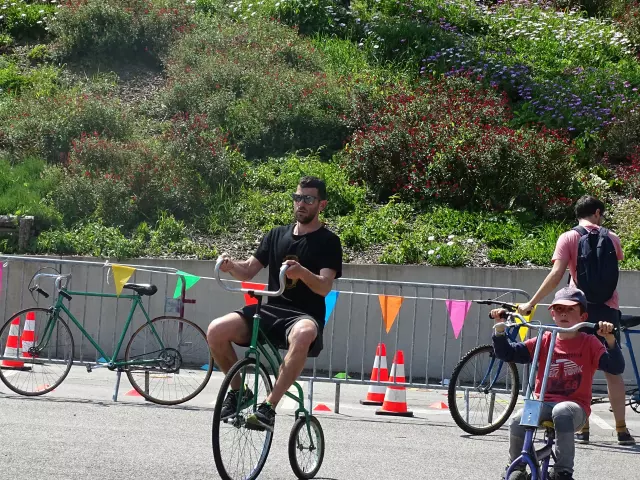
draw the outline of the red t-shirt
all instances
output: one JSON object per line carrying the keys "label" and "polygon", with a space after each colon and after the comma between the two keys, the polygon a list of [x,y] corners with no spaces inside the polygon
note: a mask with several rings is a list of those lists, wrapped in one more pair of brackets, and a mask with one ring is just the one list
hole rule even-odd
{"label": "red t-shirt", "polygon": [[[544,401],[551,402],[573,401],[582,407],[588,416],[591,412],[590,403],[591,405],[593,377],[598,368],[600,358],[606,351],[604,345],[593,335],[579,333],[576,337],[569,339],[561,339],[557,336],[552,359]],[[551,332],[544,332],[534,390],[536,397],[539,397],[551,338]],[[528,349],[533,360],[537,337],[524,342]]]}

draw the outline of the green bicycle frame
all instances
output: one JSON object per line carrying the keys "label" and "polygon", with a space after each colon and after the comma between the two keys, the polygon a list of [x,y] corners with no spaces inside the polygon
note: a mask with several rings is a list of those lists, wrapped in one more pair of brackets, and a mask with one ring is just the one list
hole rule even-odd
{"label": "green bicycle frame", "polygon": [[[44,349],[50,340],[54,330],[56,320],[60,317],[60,312],[64,312],[67,316],[76,326],[111,367],[124,367],[132,365],[140,365],[156,363],[158,359],[123,361],[113,361],[117,358],[134,315],[135,310],[139,305],[144,315],[147,323],[150,327],[161,348],[164,349],[164,345],[143,305],[139,295],[119,295],[106,293],[69,291],[62,288],[53,307],[53,311],[46,326],[40,344],[36,347],[39,349]],[[81,324],[63,303],[64,298],[70,299],[71,296],[78,296],[129,299],[133,301],[129,314],[112,357],[107,355],[89,333],[85,330]]]}
{"label": "green bicycle frame", "polygon": [[[254,357],[258,366],[260,363],[261,354],[265,358],[277,381],[280,366],[283,362],[282,358],[278,350],[260,330],[260,322],[261,318],[259,314],[261,303],[261,298],[258,298],[258,308],[253,318],[253,325],[250,346],[245,354],[245,358]],[[299,403],[295,415],[296,421],[300,414],[304,412],[309,437],[312,447],[315,445],[311,434],[310,419],[309,413],[304,407],[304,394],[301,386],[296,381],[292,384],[297,388],[298,396],[286,391],[285,395]],[[245,385],[245,372],[243,371],[241,375],[241,384],[238,399],[237,412],[241,407],[241,400],[243,397],[243,389]],[[254,385],[254,391],[258,392],[258,373],[256,370]],[[255,412],[257,405],[257,394],[253,399],[253,407]]]}

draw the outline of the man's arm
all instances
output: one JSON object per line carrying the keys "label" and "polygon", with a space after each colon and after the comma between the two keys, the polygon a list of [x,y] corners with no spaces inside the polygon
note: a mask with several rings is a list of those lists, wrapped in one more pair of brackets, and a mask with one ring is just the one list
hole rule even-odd
{"label": "man's arm", "polygon": [[497,358],[504,361],[525,364],[531,363],[532,360],[527,346],[523,343],[511,343],[506,335],[493,335],[493,340],[494,350]]}
{"label": "man's arm", "polygon": [[232,275],[235,278],[241,281],[251,280],[256,275],[264,268],[265,268],[255,256],[251,256],[248,260],[242,261],[235,261],[227,258],[227,265],[223,264],[225,268],[221,268],[221,270],[226,271]]}
{"label": "man's arm", "polygon": [[289,260],[283,263],[290,265],[290,266],[286,273],[287,277],[293,279],[298,279],[302,281],[315,293],[324,297],[330,292],[336,275],[336,271],[332,269],[326,268],[321,269],[319,275],[314,274],[309,270],[293,260]]}
{"label": "man's arm", "polygon": [[552,269],[530,301],[519,306],[519,314],[528,314],[534,306],[538,304],[542,299],[552,292],[558,285],[562,279],[566,271],[568,264],[568,259],[557,259],[554,263]]}

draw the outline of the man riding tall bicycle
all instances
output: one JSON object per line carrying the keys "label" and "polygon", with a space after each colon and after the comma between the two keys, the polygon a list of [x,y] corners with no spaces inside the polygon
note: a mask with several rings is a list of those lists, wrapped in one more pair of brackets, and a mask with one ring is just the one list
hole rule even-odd
{"label": "man riding tall bicycle", "polygon": [[[262,306],[260,328],[276,347],[288,350],[272,391],[258,407],[257,411],[247,418],[247,425],[254,429],[273,431],[277,404],[302,371],[307,357],[317,357],[323,347],[322,341],[325,313],[325,296],[331,291],[334,280],[342,275],[342,249],[339,237],[325,227],[318,215],[327,207],[326,188],[325,182],[315,177],[302,177],[293,196],[295,223],[274,228],[263,238],[255,253],[247,261],[235,261],[225,254],[220,257],[225,260],[219,269],[242,281],[251,280],[263,268],[269,267],[268,290],[278,290],[279,270],[283,264],[290,265],[286,272],[287,284],[283,295],[269,298],[268,303]],[[208,329],[207,338],[214,359],[225,374],[238,360],[232,344],[248,346],[251,338],[252,322],[257,306],[250,305],[212,321]],[[234,415],[242,380],[236,375],[222,407],[222,417]],[[251,399],[254,395],[250,388],[244,388],[242,403]]]}

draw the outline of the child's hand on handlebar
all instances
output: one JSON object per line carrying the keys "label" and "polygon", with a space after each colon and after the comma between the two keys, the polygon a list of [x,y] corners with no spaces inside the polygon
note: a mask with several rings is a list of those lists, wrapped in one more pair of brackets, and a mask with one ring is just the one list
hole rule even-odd
{"label": "child's hand on handlebar", "polygon": [[613,334],[614,326],[612,323],[599,321],[598,324],[599,329],[598,330],[597,335],[605,339],[610,348],[614,347],[616,342],[615,337]]}
{"label": "child's hand on handlebar", "polygon": [[[496,320],[496,324],[501,322],[506,318],[507,310],[503,308],[498,308],[500,309],[492,309],[490,313],[490,317]],[[505,328],[504,326],[499,326],[495,328],[496,332],[502,332],[506,329]]]}

